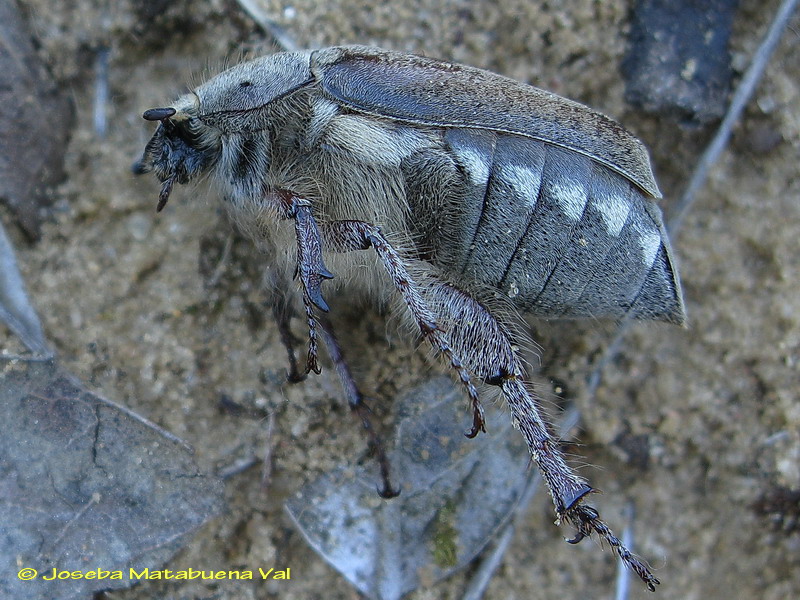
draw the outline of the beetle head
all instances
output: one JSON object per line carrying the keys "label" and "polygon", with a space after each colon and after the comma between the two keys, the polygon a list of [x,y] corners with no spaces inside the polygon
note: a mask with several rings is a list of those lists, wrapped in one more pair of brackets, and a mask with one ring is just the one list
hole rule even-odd
{"label": "beetle head", "polygon": [[133,173],[141,174],[153,171],[162,183],[157,210],[161,211],[166,204],[175,183],[185,184],[206,172],[214,163],[219,154],[219,142],[212,129],[204,124],[198,116],[199,110],[199,100],[196,95],[190,94],[177,101],[174,107],[156,108],[145,111],[143,118],[150,121],[160,121],[159,126],[145,148],[142,158],[133,165]]}

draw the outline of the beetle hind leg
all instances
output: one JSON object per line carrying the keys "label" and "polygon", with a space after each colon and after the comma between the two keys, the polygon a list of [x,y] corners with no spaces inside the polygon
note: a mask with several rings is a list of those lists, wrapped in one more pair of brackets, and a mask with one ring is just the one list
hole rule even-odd
{"label": "beetle hind leg", "polygon": [[578,505],[564,516],[578,529],[575,537],[566,541],[575,545],[592,533],[596,533],[611,546],[625,565],[637,574],[651,592],[655,592],[655,586],[660,584],[660,582],[641,559],[632,553],[612,532],[605,522],[601,520],[596,510],[590,506],[584,505]]}
{"label": "beetle hind leg", "polygon": [[554,504],[558,522],[567,522],[576,528],[576,535],[568,542],[577,543],[594,533],[609,544],[623,562],[637,574],[652,592],[659,582],[640,559],[631,553],[613,533],[594,508],[584,503],[587,497],[596,491],[566,463],[558,441],[550,432],[539,406],[540,402],[525,383],[523,368],[512,344],[513,335],[502,319],[496,318],[486,307],[471,296],[431,275],[424,283],[425,297],[438,313],[456,353],[463,358],[468,368],[486,383],[500,387],[518,427],[525,438],[530,451],[550,491]]}

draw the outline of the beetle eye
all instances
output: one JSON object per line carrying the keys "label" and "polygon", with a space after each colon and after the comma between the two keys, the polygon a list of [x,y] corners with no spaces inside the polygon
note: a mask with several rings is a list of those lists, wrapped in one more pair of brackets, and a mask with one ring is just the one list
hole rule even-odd
{"label": "beetle eye", "polygon": [[252,82],[248,81],[241,81],[239,85],[240,88],[244,88],[248,87],[252,85]]}

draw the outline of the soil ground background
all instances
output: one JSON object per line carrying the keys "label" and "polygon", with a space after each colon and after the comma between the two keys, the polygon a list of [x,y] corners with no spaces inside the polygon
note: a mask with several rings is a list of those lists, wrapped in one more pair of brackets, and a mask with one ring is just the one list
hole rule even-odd
{"label": "soil ground background", "polygon": [[[20,265],[48,335],[68,369],[106,396],[126,405],[190,442],[209,471],[265,454],[266,423],[224,413],[220,398],[274,412],[271,484],[263,490],[259,464],[229,479],[226,514],[210,523],[173,561],[171,568],[293,568],[290,583],[148,584],[106,595],[115,600],[154,598],[357,598],[356,592],[304,543],[281,508],[288,494],[344,459],[363,459],[365,443],[350,418],[331,368],[296,387],[285,383],[286,356],[259,289],[259,256],[246,242],[234,242],[230,260],[218,261],[231,230],[206,187],[177,188],[165,212],[154,213],[158,184],[150,177],[135,179],[129,170],[153,130],[141,117],[142,110],[159,106],[245,53],[271,52],[270,41],[232,0],[201,2],[124,0],[120,2],[28,0],[22,4],[55,78],[74,97],[79,123],[65,152],[69,179],[55,191],[57,212],[37,244],[26,242],[3,207],[0,213],[16,245]],[[688,328],[642,323],[633,328],[590,403],[585,382],[615,328],[610,323],[532,322],[534,338],[541,347],[541,376],[582,409],[578,453],[584,472],[603,493],[596,502],[606,520],[621,529],[626,502],[637,507],[635,547],[655,567],[661,599],[800,598],[800,504],[789,492],[800,490],[800,175],[800,16],[795,16],[733,139],[673,243],[680,265],[689,316]],[[418,52],[487,68],[584,102],[620,120],[649,146],[668,214],[710,135],[709,129],[686,130],[661,117],[644,115],[625,104],[619,66],[625,47],[630,2],[500,0],[493,2],[414,0],[378,3],[349,0],[278,2],[263,0],[262,7],[304,48],[359,42]],[[540,493],[489,588],[486,598],[612,598],[616,565],[609,552],[588,541],[574,548],[561,541],[569,532],[552,526],[552,504]],[[393,396],[443,369],[400,337],[384,317],[341,298],[332,305],[342,340],[379,419],[391,423]],[[738,12],[731,50],[737,74],[745,69],[778,3],[745,0]],[[102,140],[93,131],[94,56],[101,46],[110,48],[108,132]],[[414,592],[412,599],[460,598],[465,580],[459,575],[433,588]],[[758,510],[765,500],[784,498],[782,511]],[[765,132],[781,134],[777,144],[759,144]],[[636,583],[629,598],[650,597]]]}

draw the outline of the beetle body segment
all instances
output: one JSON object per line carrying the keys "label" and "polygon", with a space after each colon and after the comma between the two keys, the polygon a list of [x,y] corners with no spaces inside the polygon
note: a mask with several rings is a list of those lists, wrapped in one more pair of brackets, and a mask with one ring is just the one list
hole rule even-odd
{"label": "beetle body segment", "polygon": [[461,184],[463,191],[456,204],[445,203],[436,211],[417,211],[415,219],[423,231],[437,231],[427,242],[436,248],[434,254],[452,275],[502,291],[519,310],[543,317],[632,317],[681,322],[684,317],[680,291],[660,213],[651,199],[629,180],[582,154],[522,136],[486,130],[450,129],[444,136],[462,173]]}

